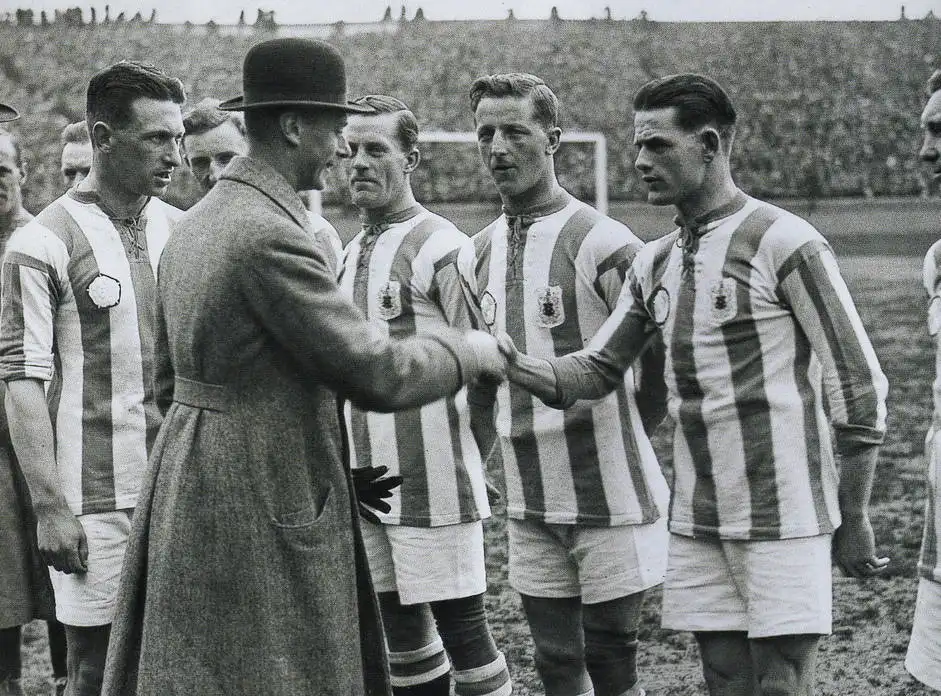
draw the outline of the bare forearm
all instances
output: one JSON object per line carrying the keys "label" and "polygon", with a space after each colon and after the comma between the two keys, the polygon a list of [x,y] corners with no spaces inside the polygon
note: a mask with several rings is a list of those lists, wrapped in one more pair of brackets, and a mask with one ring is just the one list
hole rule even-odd
{"label": "bare forearm", "polygon": [[59,482],[56,465],[53,431],[45,397],[44,387],[41,381],[29,379],[8,382],[5,404],[11,437],[18,460],[29,487],[33,505],[38,511],[65,508],[66,504]]}
{"label": "bare forearm", "polygon": [[844,518],[859,517],[867,514],[872,490],[879,446],[868,446],[852,454],[841,456],[839,496],[839,503],[841,514]]}
{"label": "bare forearm", "polygon": [[492,451],[497,435],[494,420],[494,406],[483,406],[471,403],[469,409],[471,430],[481,456],[486,461]]}

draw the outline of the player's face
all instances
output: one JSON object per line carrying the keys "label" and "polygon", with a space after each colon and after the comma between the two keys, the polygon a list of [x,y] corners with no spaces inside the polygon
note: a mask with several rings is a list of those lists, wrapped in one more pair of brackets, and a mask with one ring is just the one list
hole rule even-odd
{"label": "player's face", "polygon": [[930,97],[921,116],[921,126],[924,133],[923,143],[919,155],[929,168],[934,179],[941,179],[941,91],[936,91]]}
{"label": "player's face", "polygon": [[382,211],[389,213],[396,212],[409,190],[408,173],[414,168],[413,161],[403,149],[396,132],[397,115],[392,112],[368,116],[351,116],[344,132],[351,152],[349,182],[353,203],[362,210]]}
{"label": "player's face", "polygon": [[0,215],[6,215],[14,211],[21,198],[21,185],[25,179],[25,173],[17,163],[14,145],[8,136],[0,136]]}
{"label": "player's face", "polygon": [[524,202],[530,192],[551,189],[553,177],[552,158],[558,144],[559,130],[554,128],[548,132],[535,117],[532,100],[528,97],[484,97],[479,103],[475,112],[475,119],[478,147],[481,159],[490,172],[504,202]]}
{"label": "player's face", "polygon": [[128,124],[118,127],[112,127],[111,147],[108,159],[110,168],[127,193],[137,196],[158,196],[164,194],[169,186],[172,173],[181,163],[180,145],[183,137],[183,126],[180,105],[173,102],[141,97],[132,102]]}
{"label": "player's face", "polygon": [[299,184],[301,190],[322,190],[326,184],[325,179],[326,172],[336,164],[338,160],[348,156],[349,150],[343,135],[343,130],[347,121],[347,115],[340,110],[324,109],[299,114],[299,125],[300,145],[302,152],[302,165]]}
{"label": "player's face", "polygon": [[60,170],[64,184],[68,189],[79,183],[87,177],[92,163],[92,147],[90,142],[79,143],[71,142],[64,146],[61,158],[61,166]]}
{"label": "player's face", "polygon": [[705,181],[706,165],[703,155],[703,149],[697,133],[682,130],[676,122],[676,107],[636,112],[634,125],[635,129],[634,141],[637,151],[635,166],[648,188],[647,201],[654,205],[680,205],[697,197],[702,190]]}
{"label": "player's face", "polygon": [[221,173],[233,158],[247,154],[247,142],[233,120],[228,120],[218,126],[206,132],[184,136],[184,143],[187,161],[193,174],[205,192],[211,189],[217,182]]}

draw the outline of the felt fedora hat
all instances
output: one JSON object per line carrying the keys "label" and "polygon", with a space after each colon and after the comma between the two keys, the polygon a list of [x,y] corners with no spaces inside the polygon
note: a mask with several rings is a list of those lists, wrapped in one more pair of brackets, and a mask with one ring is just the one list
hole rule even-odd
{"label": "felt fedora hat", "polygon": [[351,113],[368,113],[372,109],[351,104],[347,101],[345,65],[342,57],[334,47],[322,42],[299,38],[280,38],[262,42],[253,46],[246,55],[243,66],[243,95],[220,103],[218,108],[224,110],[245,110],[255,108],[281,106],[305,106],[336,109]]}
{"label": "felt fedora hat", "polygon": [[19,118],[20,115],[15,108],[2,103],[0,103],[0,122],[5,122],[12,121]]}

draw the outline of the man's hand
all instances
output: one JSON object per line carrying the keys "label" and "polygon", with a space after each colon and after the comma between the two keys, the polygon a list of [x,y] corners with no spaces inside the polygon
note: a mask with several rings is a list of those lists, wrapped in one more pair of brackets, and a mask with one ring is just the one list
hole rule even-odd
{"label": "man's hand", "polygon": [[59,508],[49,511],[37,511],[37,533],[39,552],[45,563],[58,571],[69,574],[87,572],[88,547],[84,529],[74,514],[67,508]]}
{"label": "man's hand", "polygon": [[488,333],[481,331],[470,331],[465,336],[467,342],[475,354],[481,372],[479,377],[489,382],[502,383],[506,378],[506,361],[499,347],[496,339]]}
{"label": "man's hand", "polygon": [[392,491],[402,483],[402,476],[384,476],[388,471],[388,466],[380,465],[381,466],[358,467],[351,469],[355,492],[361,516],[373,523],[379,524],[380,520],[372,510],[377,510],[383,513],[388,513],[392,508],[384,499],[392,496]]}
{"label": "man's hand", "polygon": [[886,557],[877,557],[875,553],[875,543],[873,530],[867,513],[859,513],[848,516],[845,515],[841,525],[834,534],[833,549],[834,561],[845,575],[856,578],[872,577],[883,574],[887,569],[890,559]]}

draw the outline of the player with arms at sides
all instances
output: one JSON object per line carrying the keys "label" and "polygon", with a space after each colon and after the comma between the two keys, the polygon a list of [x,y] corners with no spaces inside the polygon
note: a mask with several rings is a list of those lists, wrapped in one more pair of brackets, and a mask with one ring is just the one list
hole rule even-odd
{"label": "player with arms at sides", "polygon": [[[510,584],[519,592],[535,646],[536,667],[548,696],[643,694],[636,671],[637,633],[644,592],[662,581],[666,562],[668,489],[642,423],[645,413],[655,421],[665,395],[661,373],[654,367],[644,370],[645,394],[637,398],[630,370],[618,383],[614,394],[558,412],[540,403],[518,386],[480,387],[472,390],[472,418],[482,452],[489,452],[496,442],[504,467],[507,496]],[[470,94],[481,159],[492,175],[503,202],[503,214],[474,237],[477,292],[485,322],[496,332],[506,332],[535,355],[554,358],[581,349],[614,309],[629,265],[643,245],[627,227],[577,200],[557,182],[554,159],[562,133],[559,101],[542,79],[525,73],[485,76],[474,81]]]}

